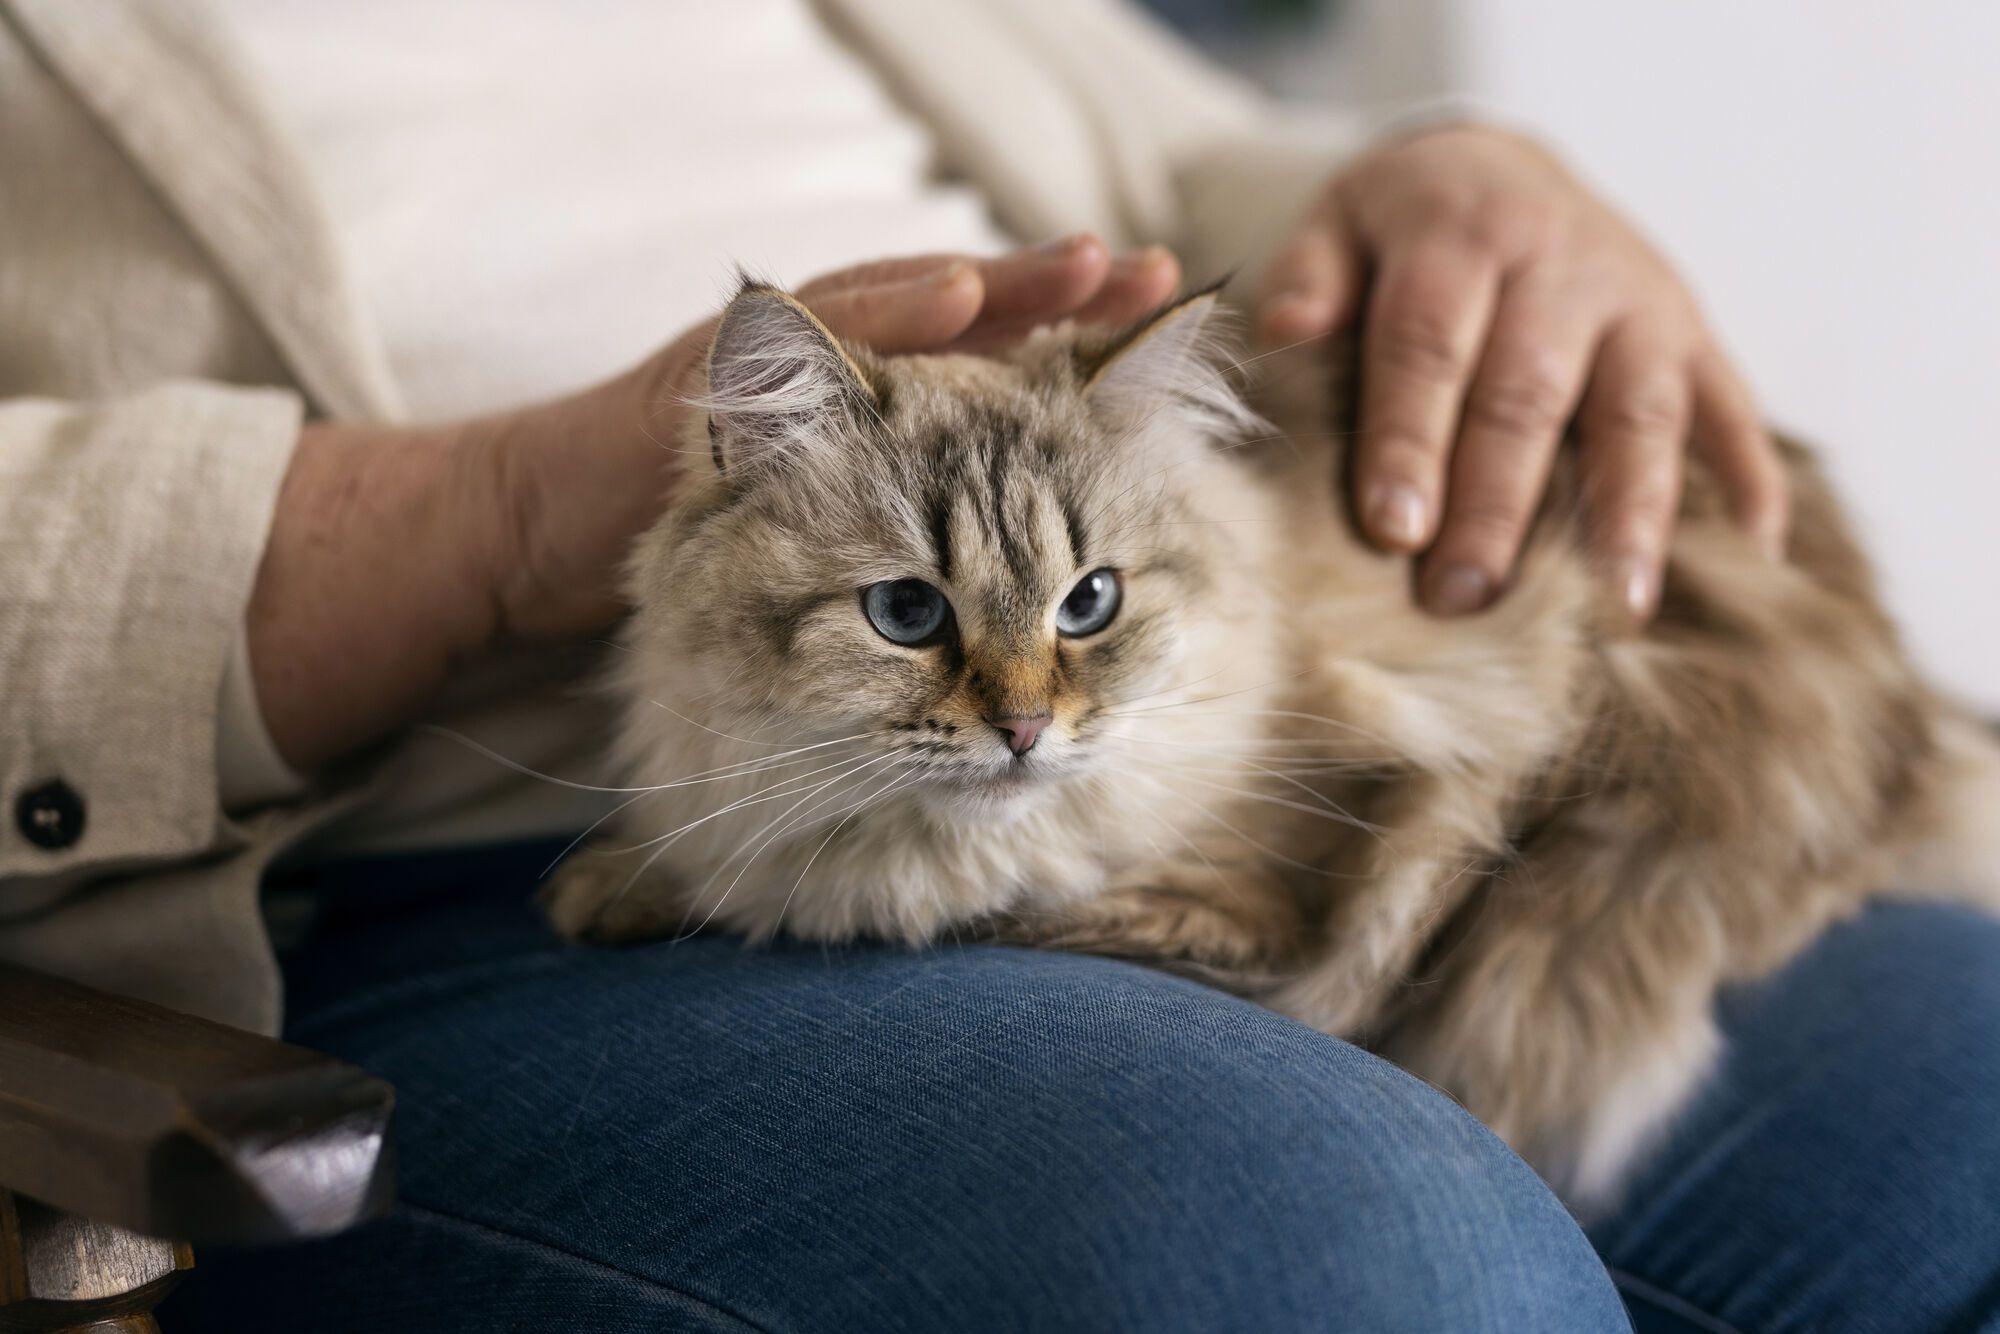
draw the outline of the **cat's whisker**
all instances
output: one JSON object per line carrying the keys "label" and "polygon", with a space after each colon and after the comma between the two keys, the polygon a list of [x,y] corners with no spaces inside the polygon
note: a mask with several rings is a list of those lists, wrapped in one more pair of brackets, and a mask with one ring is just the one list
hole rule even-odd
{"label": "cat's whisker", "polygon": [[652,786],[613,786],[589,784],[561,778],[538,770],[507,757],[460,732],[435,724],[419,724],[416,730],[433,734],[452,741],[512,771],[553,785],[575,790],[608,794],[644,793],[653,790]]}
{"label": "cat's whisker", "polygon": [[[642,880],[646,873],[671,847],[678,839],[693,828],[727,813],[733,809],[739,809],[744,805],[755,803],[745,800],[723,809],[714,812],[659,838],[648,841],[659,845],[633,873],[622,887],[605,905],[606,909],[620,901],[638,883]],[[843,768],[842,773],[837,773],[807,791],[802,801],[838,782],[865,765],[855,763],[852,756],[833,767]],[[641,844],[630,851],[635,851],[649,844]],[[693,905],[691,901],[688,913],[692,913]],[[854,768],[844,768],[848,765],[854,765]],[[685,926],[686,919],[684,916],[682,925]],[[793,794],[784,792],[785,797]],[[769,823],[763,828],[770,828]],[[778,819],[784,819],[782,814]],[[753,833],[752,838],[757,837]]]}
{"label": "cat's whisker", "polygon": [[1211,806],[1175,789],[1158,774],[1129,770],[1126,776],[1140,779],[1164,790],[1195,808],[1198,813],[1218,825],[1241,842],[1280,863],[1315,876],[1330,879],[1348,879],[1359,878],[1305,862],[1287,855],[1252,837],[1216,812]]}
{"label": "cat's whisker", "polygon": [[1407,767],[1392,767],[1376,761],[1347,761],[1307,756],[1276,754],[1254,754],[1181,748],[1181,754],[1162,756],[1156,753],[1134,754],[1130,757],[1145,762],[1168,764],[1183,760],[1199,760],[1215,766],[1209,771],[1239,773],[1250,766],[1262,766],[1266,772],[1304,776],[1372,777],[1407,772]]}
{"label": "cat's whisker", "polygon": [[[724,739],[750,745],[769,746],[783,746],[789,744],[790,738],[784,741],[772,742],[737,736],[706,725],[676,710],[658,699],[649,698],[646,702],[703,731]],[[858,737],[880,734],[881,728],[854,734]],[[823,742],[822,744],[834,744],[834,742]]]}
{"label": "cat's whisker", "polygon": [[605,855],[628,855],[681,835],[701,825],[737,810],[795,794],[796,785],[808,781],[818,775],[852,764],[857,757],[849,755],[821,767],[756,790],[668,833],[628,847],[603,850]]}
{"label": "cat's whisker", "polygon": [[[784,825],[773,832],[751,853],[709,914],[710,919],[733,891],[737,884],[766,849],[778,839],[798,831],[813,821],[815,817],[823,820],[832,818],[853,808],[845,808],[820,814],[821,808],[830,802],[840,800],[846,797],[867,780],[855,777],[859,770],[840,776],[845,785],[838,791],[832,793],[818,801],[802,813],[786,821]],[[743,854],[740,848],[720,864],[715,874],[719,875],[735,857]],[[771,933],[775,933],[777,926],[774,922],[770,929]],[[914,771],[906,777],[917,776]],[[712,875],[709,884],[714,883]],[[702,925],[706,926],[706,917]],[[697,932],[703,927],[697,926]]]}
{"label": "cat's whisker", "polygon": [[434,724],[420,724],[417,729],[448,739],[516,773],[567,789],[614,795],[635,793],[640,795],[737,776],[739,772],[757,772],[759,766],[780,767],[793,756],[825,746],[869,736],[886,735],[884,731],[869,732],[795,749],[776,756],[767,756],[699,772],[679,780],[658,784],[621,786],[588,784],[548,774],[514,760],[457,731]]}
{"label": "cat's whisker", "polygon": [[855,816],[868,806],[878,803],[898,788],[919,776],[919,771],[913,768],[899,775],[891,775],[892,781],[847,807],[844,815],[817,846],[804,865],[776,915],[771,930],[774,935],[781,930],[783,921],[790,904],[818,858]]}
{"label": "cat's whisker", "polygon": [[1239,742],[1217,741],[1206,743],[1174,740],[1137,734],[1117,733],[1112,735],[1121,743],[1171,749],[1197,751],[1228,756],[1273,759],[1312,759],[1315,751],[1328,763],[1376,763],[1382,760],[1400,760],[1400,753],[1385,753],[1379,760],[1354,755],[1347,740],[1295,737],[1251,736]]}
{"label": "cat's whisker", "polygon": [[1211,782],[1200,778],[1189,778],[1191,782],[1233,796],[1283,807],[1352,827],[1380,838],[1384,831],[1379,826],[1355,816],[1336,805],[1327,809],[1286,798]]}
{"label": "cat's whisker", "polygon": [[664,790],[723,782],[737,778],[759,776],[801,764],[812,763],[825,757],[808,753],[834,746],[853,743],[891,734],[885,730],[858,734],[804,746],[777,755],[760,757],[698,772],[681,779],[658,785],[654,790]]}
{"label": "cat's whisker", "polygon": [[[797,788],[777,794],[774,799],[797,797],[797,801],[753,831],[729,854],[718,861],[709,883],[761,836],[782,823],[817,795],[867,769],[906,752],[901,749],[872,755],[848,756],[829,768],[836,772],[801,791]],[[741,805],[762,804],[763,798],[756,801],[744,801]]]}
{"label": "cat's whisker", "polygon": [[1148,762],[1155,771],[1176,775],[1210,774],[1248,779],[1255,773],[1283,782],[1305,794],[1325,809],[1306,807],[1289,799],[1196,778],[1192,781],[1251,800],[1270,802],[1306,811],[1378,835],[1379,827],[1357,817],[1325,793],[1301,781],[1298,772],[1269,767],[1252,760],[1230,769],[1205,769],[1152,757]]}
{"label": "cat's whisker", "polygon": [[[1170,700],[1138,709],[1105,710],[1099,716],[1124,717],[1167,709],[1181,710],[1189,705],[1207,703],[1232,698],[1296,681],[1321,669],[1316,666],[1309,666],[1297,672],[1263,681],[1237,690],[1185,700]],[[1226,711],[1217,715],[1187,715],[1192,716],[1233,716]]]}
{"label": "cat's whisker", "polygon": [[[1314,723],[1350,733],[1380,744],[1390,753],[1397,753],[1397,749],[1389,739],[1349,721],[1294,710],[1278,709],[1244,709],[1203,712],[1183,711],[1178,716],[1203,717],[1277,718]],[[1132,712],[1155,712],[1173,705],[1158,705],[1146,710],[1138,710]],[[1130,716],[1128,714],[1106,716]]]}
{"label": "cat's whisker", "polygon": [[1107,730],[1103,735],[1109,743],[1171,753],[1152,757],[1167,762],[1181,755],[1233,766],[1260,763],[1276,766],[1287,772],[1315,772],[1357,775],[1385,775],[1407,773],[1410,767],[1406,757],[1400,754],[1359,754],[1343,743],[1308,740],[1267,739],[1236,745],[1205,746],[1194,743],[1160,741]]}
{"label": "cat's whisker", "polygon": [[1341,764],[1320,762],[1296,763],[1285,757],[1275,757],[1275,763],[1257,757],[1222,753],[1196,753],[1196,757],[1210,762],[1207,766],[1191,764],[1172,757],[1132,756],[1142,762],[1169,766],[1179,772],[1242,777],[1251,772],[1260,773],[1289,782],[1304,777],[1336,777],[1346,779],[1375,776],[1388,772],[1373,766],[1365,768]]}
{"label": "cat's whisker", "polygon": [[[781,822],[786,822],[766,836],[751,853],[723,893],[717,899],[699,925],[679,939],[684,939],[705,929],[764,850],[812,815],[828,798],[821,798],[798,817],[793,815],[819,792],[833,784],[850,780],[857,774],[875,765],[910,754],[907,748],[887,752],[838,775],[815,789],[799,802],[764,827],[767,831]],[[703,886],[704,893],[722,870],[743,853],[743,846],[719,863],[716,871]]]}
{"label": "cat's whisker", "polygon": [[1310,776],[1352,776],[1352,772],[1333,766],[1309,766],[1305,768],[1273,768],[1253,758],[1238,757],[1238,763],[1224,768],[1197,768],[1191,764],[1172,764],[1171,768],[1178,774],[1216,774],[1227,777],[1244,778],[1244,770],[1250,770],[1293,786],[1347,822],[1358,822],[1358,818],[1329,796],[1301,780]]}
{"label": "cat's whisker", "polygon": [[622,813],[633,804],[652,793],[641,792],[627,798],[616,806],[600,815],[568,842],[565,846],[543,869],[538,879],[544,879],[573,852],[585,840],[609,820]]}
{"label": "cat's whisker", "polygon": [[1161,695],[1184,689],[1191,689],[1226,673],[1230,669],[1226,666],[1192,681],[1179,683],[1143,694],[1104,702],[1103,709],[1119,708],[1145,700],[1156,698]]}

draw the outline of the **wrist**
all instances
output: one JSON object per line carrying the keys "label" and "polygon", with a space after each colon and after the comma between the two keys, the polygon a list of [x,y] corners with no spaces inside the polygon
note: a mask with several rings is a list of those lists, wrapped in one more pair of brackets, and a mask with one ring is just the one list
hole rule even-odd
{"label": "wrist", "polygon": [[305,427],[278,496],[272,527],[246,614],[246,635],[259,708],[281,757],[296,770],[311,770],[404,721],[459,663],[477,654],[493,637],[492,607],[480,584],[480,545],[465,525],[456,428],[409,429],[317,422]]}

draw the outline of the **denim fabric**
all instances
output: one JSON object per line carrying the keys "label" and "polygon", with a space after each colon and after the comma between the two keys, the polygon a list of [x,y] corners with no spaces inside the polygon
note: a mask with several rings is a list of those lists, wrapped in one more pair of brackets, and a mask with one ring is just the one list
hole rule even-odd
{"label": "denim fabric", "polygon": [[[323,892],[344,905],[287,962],[294,1038],[377,1070],[398,1084],[404,1188],[394,1216],[340,1238],[267,1252],[209,1253],[165,1311],[169,1331],[498,1330],[1613,1330],[1627,1327],[1616,1290],[1583,1234],[1521,1162],[1437,1092],[1352,1047],[1191,983],[1108,961],[985,947],[748,950],[719,937],[609,952],[557,944],[522,903],[545,849],[347,868]],[[1979,1113],[2000,1095],[2000,928],[1937,910],[1894,909],[1847,928],[1783,981],[1731,999],[1731,1065],[1626,1214],[1595,1234],[1643,1329],[1977,1329],[1993,1319],[2000,1136]],[[1877,984],[1924,997],[1888,1006],[1868,988]],[[1960,1006],[1973,973],[1986,977],[1984,996]]]}
{"label": "denim fabric", "polygon": [[1730,1042],[1716,1076],[1651,1169],[1641,1175],[1622,1215],[1593,1228],[1592,1235],[1625,1294],[1641,1334],[1730,1331],[1829,1334],[1915,1331],[1984,1334],[2000,1331],[2000,921],[1959,908],[1885,903],[1833,930],[1783,975],[1726,994],[1719,1013]]}

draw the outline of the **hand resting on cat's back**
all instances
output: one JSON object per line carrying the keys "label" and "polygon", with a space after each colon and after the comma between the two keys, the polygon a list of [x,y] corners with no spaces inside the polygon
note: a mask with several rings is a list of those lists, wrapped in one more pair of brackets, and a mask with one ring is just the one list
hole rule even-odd
{"label": "hand resting on cat's back", "polygon": [[1691,476],[1657,619],[1641,629],[1590,574],[1574,515],[1575,481],[1560,470],[1508,595],[1479,616],[1439,622],[1412,605],[1408,558],[1378,554],[1353,534],[1338,491],[1346,436],[1324,363],[1275,370],[1252,410],[1214,333],[1216,296],[1195,295],[1129,330],[1046,329],[1003,358],[879,357],[840,342],[784,292],[748,283],[720,321],[689,458],[700,461],[629,563],[630,620],[611,684],[622,712],[615,754],[632,796],[610,833],[563,864],[545,899],[561,931],[600,944],[674,937],[704,928],[825,940],[987,938],[1112,954],[1183,968],[1390,1057],[1459,1097],[1582,1208],[1603,1207],[1708,1067],[1718,1042],[1710,1005],[1720,984],[1775,970],[1830,922],[1893,885],[2000,907],[2000,858],[1971,841],[1975,812],[2000,810],[2000,764],[1988,737],[1932,693],[1908,663],[1830,493],[1804,450],[1787,450],[1798,502],[1788,558],[1774,564],[1728,521],[1712,478]]}

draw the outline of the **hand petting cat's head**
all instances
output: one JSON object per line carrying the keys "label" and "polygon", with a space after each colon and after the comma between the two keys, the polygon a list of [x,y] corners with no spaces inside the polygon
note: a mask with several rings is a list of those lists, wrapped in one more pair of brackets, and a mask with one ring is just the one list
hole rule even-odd
{"label": "hand petting cat's head", "polygon": [[722,316],[708,362],[706,461],[698,460],[671,517],[638,549],[630,589],[640,613],[627,677],[680,697],[690,722],[770,746],[864,738],[884,757],[880,775],[933,810],[984,814],[1032,806],[1032,795],[1093,769],[1117,714],[1184,682],[1189,636],[1229,621],[1210,604],[1236,597],[1241,579],[1203,501],[1218,479],[1217,438],[1240,438],[1253,423],[1209,349],[1216,297],[1196,294],[1125,332],[1044,330],[1006,361],[957,356],[882,358],[843,344],[787,293],[747,283]]}

